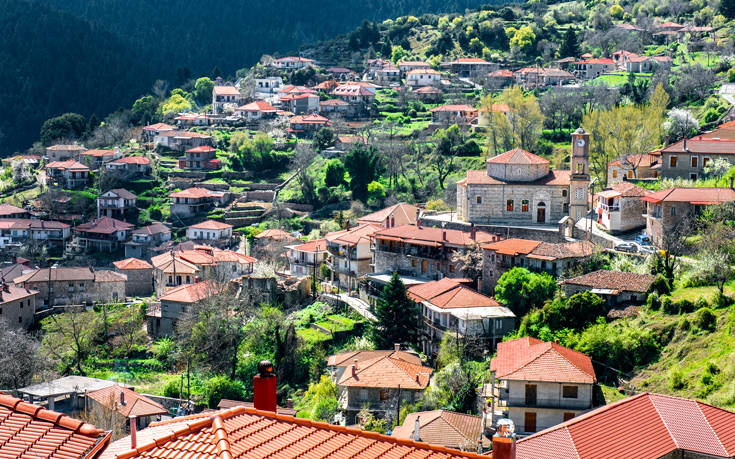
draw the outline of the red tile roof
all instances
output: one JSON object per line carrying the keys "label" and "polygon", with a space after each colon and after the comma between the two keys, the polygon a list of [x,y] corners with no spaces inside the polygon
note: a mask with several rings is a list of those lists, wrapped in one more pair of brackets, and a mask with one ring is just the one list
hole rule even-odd
{"label": "red tile roof", "polygon": [[0,215],[7,215],[22,214],[26,214],[29,212],[24,209],[8,204],[3,203],[1,204],[0,205]]}
{"label": "red tile roof", "polygon": [[0,457],[7,458],[91,458],[98,457],[99,453],[109,443],[110,435],[92,425],[53,411],[23,401],[10,395],[0,394]]}
{"label": "red tile roof", "polygon": [[[443,245],[464,246],[470,246],[473,242],[471,238],[471,233],[459,230],[436,228],[432,227],[409,225],[404,225],[376,231],[373,237],[379,239],[394,240],[409,244],[426,245],[438,247]],[[477,230],[474,242],[479,244],[495,241],[499,237]]]}
{"label": "red tile roof", "polygon": [[377,231],[378,231],[384,228],[378,225],[367,223],[369,224],[361,224],[353,228],[338,231],[329,233],[324,238],[329,242],[351,246],[361,243],[368,243],[371,235]]}
{"label": "red tile roof", "polygon": [[443,94],[443,92],[439,89],[433,86],[423,86],[419,88],[412,91],[416,94]]}
{"label": "red tile roof", "polygon": [[496,378],[501,379],[528,381],[581,383],[591,384],[597,381],[590,357],[586,355],[554,343],[546,342],[530,337],[525,337],[499,343],[497,349],[497,356],[491,360],[490,370],[495,372]]}
{"label": "red tile roof", "polygon": [[276,109],[268,103],[264,101],[255,101],[240,107],[237,109],[238,111],[255,112],[265,112],[269,113],[271,112],[275,113]]}
{"label": "red tile roof", "polygon": [[[560,186],[569,185],[570,182],[571,170],[550,170],[549,174],[535,181],[529,182],[519,182],[527,186]],[[465,178],[457,182],[458,185],[501,185],[509,183],[518,183],[518,182],[504,181],[491,177],[487,174],[487,170],[468,170]]]}
{"label": "red tile roof", "polygon": [[420,366],[422,363],[421,359],[418,355],[409,352],[392,350],[367,350],[363,351],[353,351],[345,352],[329,356],[327,360],[327,366],[345,367],[353,364],[355,359],[358,361],[358,365],[362,362],[367,361],[371,361],[378,358],[388,357],[405,361],[405,362]]}
{"label": "red tile roof", "polygon": [[213,196],[216,194],[205,188],[193,187],[180,191],[169,194],[169,197],[174,198],[203,198]]}
{"label": "red tile roof", "polygon": [[314,240],[292,247],[292,250],[303,252],[308,252],[312,253],[319,252],[326,252],[326,239],[322,238]]}
{"label": "red tile roof", "polygon": [[513,256],[526,255],[530,253],[541,244],[541,241],[527,240],[514,238],[499,241],[488,244],[482,246],[483,249],[495,251],[496,254]]}
{"label": "red tile roof", "polygon": [[233,228],[233,226],[225,223],[214,220],[207,220],[202,222],[189,226],[189,228],[199,229],[218,230]]}
{"label": "red tile roof", "polygon": [[103,217],[81,224],[73,228],[76,231],[88,233],[108,234],[112,234],[118,231],[127,231],[135,228],[132,224],[109,217]]}
{"label": "red tile roof", "polygon": [[735,154],[735,139],[706,138],[698,136],[694,138],[686,140],[686,146],[683,139],[663,149],[662,152],[667,153],[684,153],[707,154]]}
{"label": "red tile roof", "polygon": [[470,445],[475,448],[479,439],[484,438],[483,444],[487,448],[490,443],[489,439],[483,437],[482,417],[444,410],[435,410],[433,411],[424,411],[411,413],[406,416],[402,425],[395,427],[391,436],[408,440],[413,440],[416,421],[419,420],[419,441],[435,445],[441,445],[452,448],[466,448]]}
{"label": "red tile roof", "polygon": [[521,165],[544,164],[549,164],[549,161],[539,156],[522,149],[517,148],[493,157],[487,160],[488,163],[505,164],[517,164]]}
{"label": "red tile roof", "polygon": [[212,281],[205,281],[192,284],[184,284],[166,291],[164,294],[159,297],[159,301],[168,301],[184,303],[194,303],[209,297],[219,292],[220,291],[220,287]]}
{"label": "red tile roof", "polygon": [[597,458],[616,459],[651,459],[663,457],[673,457],[672,453],[679,451],[714,457],[735,457],[735,413],[718,408],[698,401],[645,392],[601,407],[546,430],[537,433],[517,442],[517,459],[534,459],[547,457],[585,459]]}
{"label": "red tile roof", "polygon": [[623,158],[618,159],[610,162],[607,166],[646,167],[650,167],[659,161],[659,155],[654,155],[649,153],[645,153],[640,155],[629,155]]}
{"label": "red tile roof", "polygon": [[416,218],[418,207],[414,205],[406,203],[398,203],[367,215],[362,216],[356,220],[360,223],[373,223],[383,225],[385,224],[387,218],[396,213],[403,213],[409,222],[414,223],[416,222]]}
{"label": "red tile roof", "polygon": [[369,388],[394,388],[422,390],[428,386],[433,368],[411,363],[391,356],[383,356],[370,360],[359,362],[354,377],[351,367],[347,368],[338,382],[337,386]]}
{"label": "red tile roof", "polygon": [[609,188],[596,194],[600,196],[615,197],[619,196],[626,197],[642,197],[653,193],[652,191],[636,185],[630,182],[624,181],[615,184]]}
{"label": "red tile roof", "polygon": [[648,292],[656,276],[648,274],[642,274],[627,272],[604,270],[599,270],[594,272],[562,281],[561,284],[565,284],[578,285],[592,288],[619,291],[640,292],[644,293]]}
{"label": "red tile roof", "polygon": [[194,457],[198,459],[233,458],[247,458],[311,459],[331,457],[344,457],[368,459],[377,458],[414,458],[437,459],[467,458],[486,459],[486,456],[408,440],[404,440],[375,433],[303,419],[238,406],[230,409],[153,423],[148,428],[138,432],[138,447],[131,451],[129,438],[122,439],[112,444],[104,457],[109,459]]}
{"label": "red tile roof", "polygon": [[484,64],[488,64],[490,63],[484,60],[485,59],[477,58],[458,58],[453,61],[452,64],[472,64],[477,63]]}
{"label": "red tile roof", "polygon": [[163,223],[157,222],[137,229],[132,232],[134,234],[145,234],[150,235],[166,233],[170,233],[171,229]]}
{"label": "red tile roof", "polygon": [[728,188],[669,188],[671,189],[662,190],[648,195],[641,198],[642,201],[654,203],[669,202],[686,202],[697,205],[713,205],[725,202],[731,202],[735,201],[735,190]]}
{"label": "red tile roof", "polygon": [[10,283],[0,283],[0,305],[21,299],[33,296],[38,294],[38,291],[27,288],[20,287]]}
{"label": "red tile roof", "polygon": [[255,236],[256,239],[270,239],[276,241],[287,240],[291,240],[296,239],[288,233],[281,229],[273,228],[269,229],[263,231]]}
{"label": "red tile roof", "polygon": [[430,112],[446,112],[444,111],[453,112],[474,112],[475,108],[471,105],[465,104],[449,104],[447,105],[442,105],[431,109]]}
{"label": "red tile roof", "polygon": [[294,116],[289,119],[290,124],[325,124],[329,122],[328,118],[325,117],[318,114],[311,114],[307,115],[298,115]]}
{"label": "red tile roof", "polygon": [[117,152],[117,150],[109,149],[91,149],[80,153],[80,155],[97,157],[114,156]]}
{"label": "red tile roof", "polygon": [[89,397],[108,409],[113,408],[126,418],[133,416],[141,417],[168,414],[168,410],[158,403],[134,391],[119,385],[112,385],[107,387],[88,393]]}
{"label": "red tile roof", "polygon": [[502,305],[493,298],[482,294],[450,278],[443,278],[443,279],[416,285],[409,288],[407,292],[407,296],[417,302],[427,301],[433,305],[443,309],[482,307],[501,307]]}
{"label": "red tile roof", "polygon": [[489,72],[488,77],[493,78],[513,78],[514,74],[512,71],[506,69],[502,69],[490,73]]}
{"label": "red tile roof", "polygon": [[370,97],[374,97],[375,93],[363,86],[355,84],[344,84],[335,88],[332,92],[332,94],[340,96],[353,96]]}
{"label": "red tile roof", "polygon": [[163,123],[154,123],[156,124],[149,125],[144,127],[143,130],[149,131],[168,130],[175,130],[176,128],[167,124]]}
{"label": "red tile roof", "polygon": [[408,72],[407,71],[407,75],[416,75],[425,74],[440,75],[440,72],[431,68],[418,68],[420,69],[415,69]]}
{"label": "red tile roof", "polygon": [[67,267],[51,268],[51,273],[49,273],[49,268],[38,269],[24,274],[14,279],[15,284],[39,282],[57,281],[80,280],[86,280],[93,281],[95,277],[91,270],[86,267]]}
{"label": "red tile roof", "polygon": [[203,145],[205,146],[200,146],[189,149],[186,150],[186,153],[207,153],[216,151],[216,149],[210,146],[209,146]]}
{"label": "red tile roof", "polygon": [[124,270],[133,270],[152,269],[153,267],[149,262],[135,258],[129,258],[113,262],[113,264],[117,269]]}
{"label": "red tile roof", "polygon": [[232,95],[239,96],[240,92],[236,87],[232,86],[214,86],[213,90],[214,94],[219,95]]}
{"label": "red tile roof", "polygon": [[71,159],[64,161],[54,161],[47,164],[46,167],[48,169],[55,169],[82,172],[91,170],[88,167],[77,161]]}
{"label": "red tile roof", "polygon": [[110,164],[128,164],[149,165],[150,161],[148,158],[141,156],[130,156],[126,157],[120,158],[111,162]]}
{"label": "red tile roof", "polygon": [[608,58],[590,58],[592,59],[587,59],[575,62],[574,64],[605,64],[614,65],[614,61],[612,59]]}

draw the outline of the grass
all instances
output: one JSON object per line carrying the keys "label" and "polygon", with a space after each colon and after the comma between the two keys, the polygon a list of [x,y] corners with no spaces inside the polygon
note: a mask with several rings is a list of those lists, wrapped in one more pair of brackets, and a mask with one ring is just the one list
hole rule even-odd
{"label": "grass", "polygon": [[[601,75],[592,80],[590,80],[589,84],[597,84],[601,83],[611,87],[620,87],[624,85],[628,82],[628,73],[611,73],[607,74]],[[650,79],[650,74],[645,74],[637,73],[639,74],[634,74],[636,81],[640,79]]]}
{"label": "grass", "polygon": [[604,396],[606,404],[608,404],[622,399],[626,397],[626,394],[619,392],[616,387],[608,386],[600,383],[600,387]]}
{"label": "grass", "polygon": [[331,336],[319,331],[312,328],[306,328],[297,330],[297,335],[303,339],[308,342],[313,343],[321,342],[331,340]]}
{"label": "grass", "polygon": [[[693,302],[700,298],[704,297],[711,302],[718,290],[716,286],[706,286],[704,287],[699,287],[677,288],[671,294],[672,300],[676,300],[685,299]],[[735,293],[735,282],[732,281],[725,285],[725,295],[731,295]]]}

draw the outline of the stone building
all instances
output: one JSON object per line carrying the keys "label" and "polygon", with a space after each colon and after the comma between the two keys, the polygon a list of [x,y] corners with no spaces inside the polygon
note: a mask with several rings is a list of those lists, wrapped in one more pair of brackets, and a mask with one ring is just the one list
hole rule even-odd
{"label": "stone building", "polygon": [[661,169],[660,152],[640,154],[638,155],[627,155],[608,163],[607,172],[607,184],[612,185],[620,182],[626,179],[658,179]]}
{"label": "stone building", "polygon": [[617,183],[611,187],[595,194],[593,201],[594,209],[594,217],[597,223],[612,233],[629,231],[638,228],[645,227],[646,221],[643,215],[646,209],[645,203],[639,199],[653,192],[626,181]]}
{"label": "stone building", "polygon": [[572,134],[572,170],[550,170],[550,161],[521,149],[514,149],[489,159],[486,170],[469,170],[466,177],[457,183],[457,217],[461,220],[474,223],[489,224],[498,223],[523,225],[528,224],[557,224],[564,216],[570,216],[575,222],[586,215],[588,206],[589,168],[589,134],[580,128]]}
{"label": "stone building", "polygon": [[116,271],[127,276],[127,281],[125,291],[125,296],[129,297],[142,296],[148,296],[152,294],[154,289],[153,280],[153,266],[146,261],[134,258],[129,258],[112,263],[115,267]]}
{"label": "stone building", "polygon": [[328,252],[327,264],[331,272],[331,281],[340,287],[351,290],[357,287],[358,278],[373,271],[370,265],[372,260],[370,249],[371,241],[370,237],[373,233],[382,229],[380,225],[370,224],[362,224],[353,228],[349,228],[325,235],[326,243],[326,248]]}
{"label": "stone building", "polygon": [[8,283],[2,283],[0,294],[0,320],[5,320],[10,328],[20,328],[29,329],[34,323],[34,316],[35,312],[36,298],[39,292],[28,288],[15,285]]}
{"label": "stone building", "polygon": [[604,270],[599,270],[594,272],[568,279],[558,282],[562,286],[567,299],[575,294],[590,291],[604,300],[607,306],[612,307],[617,305],[640,304],[646,301],[652,285],[656,278],[652,275],[627,272]]}
{"label": "stone building", "polygon": [[14,279],[15,286],[31,289],[38,291],[38,302],[48,306],[89,304],[101,302],[110,302],[125,298],[125,284],[127,279],[125,275],[108,270],[99,270],[93,271],[88,267],[54,267],[33,270]]}
{"label": "stone building", "polygon": [[731,138],[708,138],[701,135],[690,139],[684,139],[665,148],[660,151],[661,163],[661,177],[666,178],[681,178],[695,180],[702,178],[704,173],[704,168],[716,159],[723,159],[735,165],[735,141]]}

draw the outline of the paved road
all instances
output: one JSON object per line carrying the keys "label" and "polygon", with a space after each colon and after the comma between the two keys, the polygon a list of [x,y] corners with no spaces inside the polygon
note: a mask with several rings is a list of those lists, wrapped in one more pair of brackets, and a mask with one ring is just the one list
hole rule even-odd
{"label": "paved road", "polygon": [[722,97],[729,103],[733,106],[735,106],[735,84],[723,84],[719,92]]}
{"label": "paved road", "polygon": [[369,320],[373,321],[377,321],[377,319],[371,311],[369,305],[365,302],[358,298],[352,297],[344,293],[335,295],[336,294],[331,294],[325,293],[324,296],[329,298],[338,299],[342,301],[357,312],[362,316]]}

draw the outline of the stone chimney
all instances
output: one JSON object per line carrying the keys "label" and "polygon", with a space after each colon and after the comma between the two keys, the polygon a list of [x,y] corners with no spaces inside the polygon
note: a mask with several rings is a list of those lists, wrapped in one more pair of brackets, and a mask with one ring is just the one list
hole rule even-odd
{"label": "stone chimney", "polygon": [[272,362],[265,360],[258,363],[258,372],[253,379],[253,398],[254,408],[258,410],[268,411],[276,413],[277,408],[277,393],[276,376],[274,372]]}
{"label": "stone chimney", "polygon": [[474,223],[471,224],[470,233],[470,237],[472,240],[476,240],[476,228],[474,224]]}
{"label": "stone chimney", "polygon": [[417,441],[421,441],[420,438],[420,416],[417,416],[415,421],[413,434],[412,436],[412,440]]}
{"label": "stone chimney", "polygon": [[121,406],[125,406],[126,405],[125,398],[125,394],[123,390],[121,390],[120,395],[120,404]]}
{"label": "stone chimney", "polygon": [[130,427],[131,449],[136,449],[137,445],[137,416],[135,415],[131,415],[129,419]]}
{"label": "stone chimney", "polygon": [[395,352],[399,352],[401,347],[401,344],[399,343],[394,343],[394,350]]}

